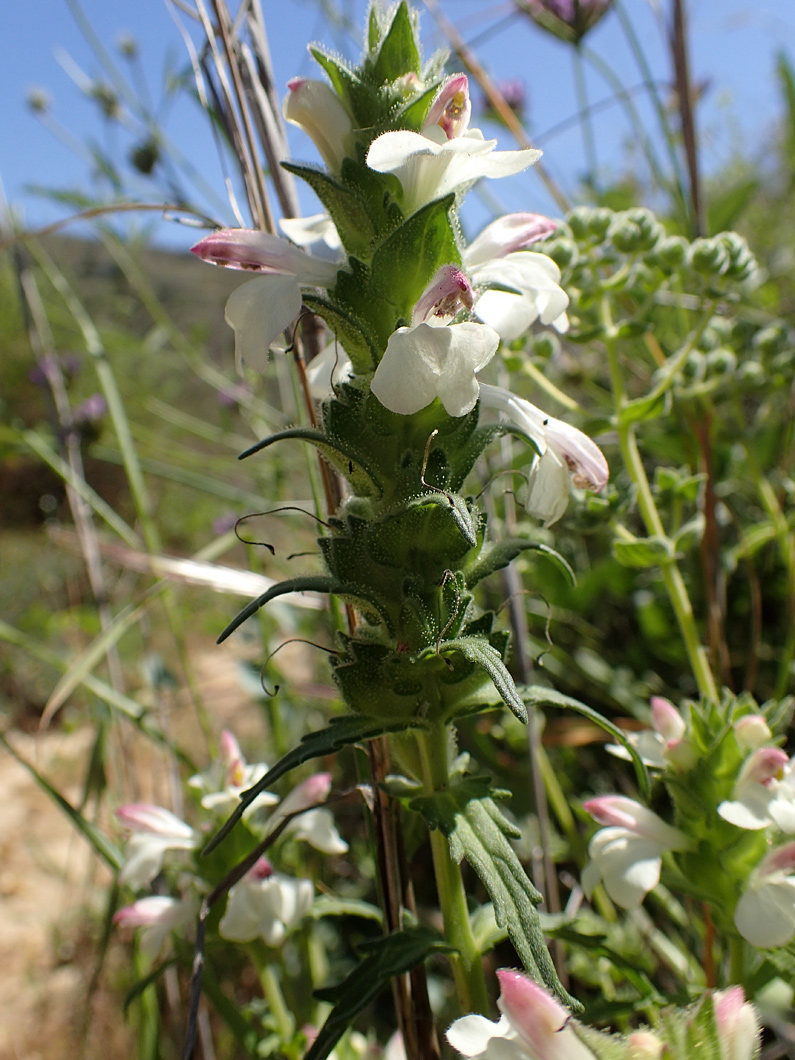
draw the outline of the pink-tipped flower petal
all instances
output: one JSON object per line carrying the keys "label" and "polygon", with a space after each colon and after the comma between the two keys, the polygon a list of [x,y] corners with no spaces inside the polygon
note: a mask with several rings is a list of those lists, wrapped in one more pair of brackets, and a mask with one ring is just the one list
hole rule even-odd
{"label": "pink-tipped flower petal", "polygon": [[468,77],[462,73],[452,76],[443,84],[433,102],[423,129],[425,131],[432,126],[438,125],[444,132],[448,140],[462,136],[468,128],[472,109],[468,86]]}
{"label": "pink-tipped flower petal", "polygon": [[447,324],[462,308],[472,310],[474,300],[472,287],[466,274],[454,265],[445,265],[439,268],[414,307],[411,326],[424,322]]}
{"label": "pink-tipped flower petal", "polygon": [[503,216],[486,226],[464,251],[465,264],[469,268],[484,264],[493,259],[499,259],[511,253],[522,250],[550,235],[557,227],[556,223],[543,215],[532,213],[514,213]]}

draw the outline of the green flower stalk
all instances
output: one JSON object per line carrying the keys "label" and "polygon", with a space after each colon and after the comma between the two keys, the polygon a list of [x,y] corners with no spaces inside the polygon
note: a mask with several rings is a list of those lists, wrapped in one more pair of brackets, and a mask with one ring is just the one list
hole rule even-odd
{"label": "green flower stalk", "polygon": [[[488,778],[459,775],[448,758],[449,732],[459,716],[503,704],[525,722],[525,704],[507,669],[508,634],[496,627],[494,614],[476,609],[473,593],[478,583],[535,544],[525,538],[490,544],[484,514],[462,488],[485,447],[507,432],[518,434],[541,459],[530,473],[527,505],[548,524],[561,516],[573,481],[598,491],[608,479],[602,452],[585,436],[498,388],[483,389],[478,378],[500,346],[539,320],[565,331],[567,302],[555,261],[531,248],[555,226],[534,213],[494,221],[469,247],[462,238],[456,212],[463,193],[476,179],[518,174],[538,159],[536,150],[503,152],[469,125],[471,110],[466,76],[440,77],[438,63],[421,67],[414,17],[402,2],[385,22],[374,5],[369,16],[367,51],[360,66],[352,68],[318,48],[311,49],[330,82],[291,81],[284,114],[312,137],[328,169],[284,164],[313,188],[328,213],[282,226],[287,238],[257,232],[223,231],[207,237],[193,249],[202,259],[258,273],[231,296],[226,315],[235,332],[238,362],[260,367],[269,348],[305,305],[324,320],[335,339],[312,374],[316,388],[325,374],[327,384],[317,428],[297,427],[263,439],[242,456],[254,455],[283,440],[302,440],[314,446],[347,482],[346,496],[319,542],[326,572],[282,582],[244,609],[222,634],[222,640],[269,600],[292,591],[325,591],[352,605],[357,624],[340,638],[332,672],[349,713],[312,741],[312,754],[323,754],[363,738],[392,733],[394,761],[405,775],[399,798],[428,824],[447,943],[463,1012],[488,1006],[480,953],[472,931],[459,863],[466,857],[479,874],[526,969],[567,1004],[573,1004],[555,975],[538,923],[536,893],[509,843],[512,828],[500,811]],[[480,424],[483,403],[511,422]],[[262,783],[289,769],[296,756],[288,755]]]}

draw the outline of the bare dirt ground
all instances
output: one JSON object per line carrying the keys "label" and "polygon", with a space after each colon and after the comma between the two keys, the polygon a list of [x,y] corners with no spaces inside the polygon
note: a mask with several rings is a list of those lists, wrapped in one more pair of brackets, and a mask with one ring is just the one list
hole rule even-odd
{"label": "bare dirt ground", "polygon": [[[105,970],[89,998],[89,985],[96,960],[96,929],[101,913],[103,886],[107,881],[98,861],[26,769],[7,754],[0,755],[0,790],[4,794],[0,825],[0,1060],[101,1060],[132,1055],[132,1035],[119,1016],[120,994],[115,990],[121,953],[112,947]],[[66,797],[76,797],[92,733],[88,729],[72,733],[14,734],[13,746],[29,761],[62,785]]]}
{"label": "bare dirt ground", "polygon": [[[39,786],[29,770],[0,749],[0,1012],[0,1060],[107,1060],[132,1057],[137,1054],[134,1024],[123,1019],[123,997],[130,984],[130,952],[123,939],[113,938],[101,970],[96,975],[99,945],[110,874],[52,799]],[[196,679],[215,732],[228,725],[250,746],[263,738],[262,718],[238,680],[235,653],[208,644],[192,651]],[[75,805],[79,800],[94,732],[88,724],[71,731],[9,732],[9,743]],[[161,752],[127,725],[122,743],[110,748],[107,761],[110,787],[116,802],[137,800],[172,805],[174,773]],[[184,690],[167,707],[170,731],[200,762],[205,757],[194,710]],[[298,674],[312,669],[299,644],[285,650],[296,655],[290,668]],[[117,842],[122,837],[110,819],[100,823]]]}

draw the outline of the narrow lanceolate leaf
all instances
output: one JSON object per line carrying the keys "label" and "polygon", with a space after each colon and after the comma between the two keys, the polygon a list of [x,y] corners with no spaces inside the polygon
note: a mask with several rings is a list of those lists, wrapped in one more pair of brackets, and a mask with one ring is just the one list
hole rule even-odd
{"label": "narrow lanceolate leaf", "polygon": [[627,751],[633,763],[639,788],[644,798],[648,799],[650,791],[650,782],[648,772],[640,756],[623,731],[594,709],[571,697],[562,694],[550,688],[535,686],[521,686],[520,693],[525,704],[536,707],[553,706],[559,708],[572,710],[587,718],[606,732]]}
{"label": "narrow lanceolate leaf", "polygon": [[[456,651],[486,672],[504,703],[521,722],[527,723],[527,711],[498,650],[489,643],[485,638],[476,636],[443,641],[439,652],[443,656]],[[436,649],[428,649],[421,657],[428,657]]]}
{"label": "narrow lanceolate leaf", "polygon": [[338,439],[332,439],[324,432],[311,428],[297,427],[278,432],[258,442],[237,457],[242,460],[261,451],[277,442],[285,440],[302,440],[314,445],[330,463],[342,473],[359,496],[380,496],[383,491],[381,483],[375,472],[371,462],[362,459],[362,453],[346,445]]}
{"label": "narrow lanceolate leaf", "polygon": [[26,761],[6,739],[0,732],[0,743],[31,775],[44,792],[51,798],[66,815],[75,827],[87,840],[98,854],[112,870],[117,871],[123,863],[121,851],[90,821],[59,792],[32,764]]}
{"label": "narrow lanceolate leaf", "polygon": [[471,588],[496,571],[505,567],[523,551],[537,551],[551,558],[563,569],[572,585],[576,583],[574,571],[564,557],[554,549],[542,543],[520,538],[501,541],[480,555],[477,561],[465,571],[465,579],[467,587]]}
{"label": "narrow lanceolate leaf", "polygon": [[621,565],[632,568],[641,569],[669,564],[673,557],[670,542],[658,537],[650,537],[645,539],[625,540],[616,540],[613,545],[613,555]]}
{"label": "narrow lanceolate leaf", "polygon": [[420,719],[399,719],[391,722],[357,715],[347,715],[332,719],[328,727],[305,735],[299,744],[282,757],[253,787],[243,792],[238,805],[219,831],[213,836],[203,850],[204,855],[209,854],[221,843],[257,796],[289,772],[307,761],[335,753],[343,747],[362,742],[382,735],[404,731],[410,728],[422,728],[426,724]]}
{"label": "narrow lanceolate leaf", "polygon": [[466,858],[486,888],[492,901],[497,925],[506,930],[526,970],[568,1006],[579,1009],[578,1003],[570,998],[558,979],[544,940],[536,907],[542,898],[527,876],[509,840],[517,832],[495,804],[488,777],[469,777],[432,796],[412,800],[411,807],[421,813],[431,828],[439,828],[449,840],[451,856],[458,862]]}
{"label": "narrow lanceolate leaf", "polygon": [[360,948],[367,953],[361,962],[351,971],[343,982],[334,987],[315,991],[319,1000],[331,1002],[334,1006],[304,1060],[325,1060],[355,1017],[388,986],[392,978],[410,971],[427,959],[431,953],[451,952],[451,948],[435,933],[423,927],[413,927],[378,939]]}
{"label": "narrow lanceolate leaf", "polygon": [[395,81],[410,72],[420,75],[421,71],[420,57],[416,39],[414,20],[406,2],[403,0],[396,9],[391,24],[384,37],[372,71],[373,81],[378,84]]}
{"label": "narrow lanceolate leaf", "polygon": [[429,280],[443,264],[460,264],[460,254],[449,215],[455,201],[454,194],[432,202],[418,210],[383,242],[373,256],[371,268],[375,294],[386,299],[398,308],[406,319],[410,320],[413,307]]}
{"label": "narrow lanceolate leaf", "polygon": [[319,296],[304,292],[303,305],[322,318],[332,331],[349,356],[357,373],[367,373],[374,369],[378,361],[377,344],[364,322],[358,319],[355,315]]}
{"label": "narrow lanceolate leaf", "polygon": [[323,170],[287,162],[281,162],[282,167],[305,181],[313,189],[331,217],[347,252],[361,259],[367,259],[377,232],[369,215],[367,205],[356,192],[334,177]]}
{"label": "narrow lanceolate leaf", "polygon": [[278,583],[248,605],[230,622],[216,640],[219,645],[244,622],[273,599],[290,593],[312,592],[332,594],[353,603],[368,616],[382,621],[389,627],[389,616],[383,612],[379,601],[363,586],[347,585],[328,575],[301,576]]}

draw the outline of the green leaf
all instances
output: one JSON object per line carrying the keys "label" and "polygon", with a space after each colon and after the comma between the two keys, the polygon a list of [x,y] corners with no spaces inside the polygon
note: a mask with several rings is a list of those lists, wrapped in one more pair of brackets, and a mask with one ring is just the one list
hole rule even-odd
{"label": "green leaf", "polygon": [[293,592],[307,592],[328,593],[354,603],[370,618],[382,621],[389,626],[389,617],[382,609],[380,601],[371,596],[366,587],[342,584],[330,575],[304,575],[283,581],[272,586],[263,594],[250,603],[230,622],[217,639],[218,644],[222,643],[244,622],[270,601],[280,596]]}
{"label": "green leaf", "polygon": [[627,751],[634,766],[639,789],[648,802],[650,791],[650,782],[648,772],[638,752],[628,740],[625,733],[597,711],[575,699],[543,686],[521,686],[520,693],[524,702],[535,707],[551,706],[556,708],[572,710],[587,718],[606,732]]}
{"label": "green leaf", "polygon": [[490,791],[490,782],[488,777],[466,777],[453,784],[444,791],[411,801],[411,808],[422,814],[430,828],[439,828],[448,839],[451,855],[456,862],[466,859],[485,886],[493,903],[497,925],[505,928],[526,970],[567,1005],[576,1009],[580,1007],[567,993],[558,980],[544,941],[536,908],[542,897],[529,880],[508,838],[516,834],[515,830],[498,808]]}
{"label": "green leaf", "polygon": [[382,36],[382,32],[379,18],[377,5],[373,3],[370,8],[368,16],[368,28],[367,43],[368,49],[371,53],[377,48]]}
{"label": "green leaf", "polygon": [[326,322],[351,359],[356,374],[365,374],[373,371],[380,357],[377,344],[373,338],[366,324],[349,311],[319,296],[304,291],[303,296],[303,304]]}
{"label": "green leaf", "polygon": [[[520,721],[527,723],[527,711],[498,650],[482,637],[465,637],[452,640],[446,640],[441,643],[439,653],[442,657],[456,651],[486,672],[494,685],[502,700]],[[435,653],[435,648],[429,648],[419,658],[426,658]]]}
{"label": "green leaf", "polygon": [[665,414],[669,409],[670,398],[668,390],[659,390],[641,398],[632,400],[623,405],[618,414],[619,426],[628,426],[635,423],[656,419]]}
{"label": "green leaf", "polygon": [[402,223],[380,246],[373,256],[372,272],[376,286],[373,293],[386,299],[398,307],[403,317],[409,320],[414,305],[439,267],[446,264],[460,264],[460,254],[449,215],[456,198],[452,194],[427,204]]}
{"label": "green leaf", "polygon": [[351,188],[323,170],[288,162],[281,162],[282,167],[289,172],[301,178],[313,189],[333,220],[347,253],[363,259],[369,258],[371,248],[376,236],[376,230],[368,211],[367,205]]}
{"label": "green leaf", "polygon": [[253,615],[263,606],[273,599],[291,592],[305,592],[332,593],[338,583],[329,575],[318,575],[316,576],[301,576],[278,583],[272,586],[263,594],[250,603],[230,622],[217,639],[218,644],[222,643],[245,621]]}
{"label": "green leaf", "polygon": [[432,102],[442,83],[441,79],[436,79],[429,84],[422,93],[404,105],[394,116],[391,123],[392,127],[420,132],[429,112]]}
{"label": "green leaf", "polygon": [[8,741],[4,734],[0,733],[0,744],[5,747],[15,760],[29,772],[39,786],[63,811],[77,830],[84,836],[96,852],[115,873],[120,869],[124,861],[122,854],[118,847],[109,840],[99,828],[90,821],[77,809],[31,764],[24,759]]}
{"label": "green leaf", "polygon": [[402,719],[391,722],[358,715],[347,715],[332,719],[328,727],[305,735],[299,744],[282,757],[254,786],[241,794],[239,804],[218,832],[211,838],[202,851],[203,856],[210,854],[226,837],[254,799],[283,776],[307,761],[335,753],[343,747],[369,740],[382,735],[401,732],[411,728],[423,728],[425,723],[419,719]]}
{"label": "green leaf", "polygon": [[476,563],[465,570],[465,579],[467,587],[471,588],[496,571],[505,567],[523,551],[537,551],[551,558],[563,569],[572,585],[576,582],[574,571],[564,557],[554,549],[542,543],[522,538],[512,538],[500,542],[481,554]]}
{"label": "green leaf", "polygon": [[316,897],[307,915],[313,919],[319,919],[326,916],[350,916],[373,920],[379,923],[383,922],[383,913],[380,908],[365,901],[354,898],[341,898],[331,895],[321,895]]}
{"label": "green leaf", "polygon": [[344,445],[337,440],[333,440],[324,432],[311,428],[298,427],[287,429],[269,436],[252,446],[237,458],[242,460],[263,450],[276,442],[289,439],[298,439],[314,445],[323,455],[351,484],[356,494],[360,496],[381,496],[382,487],[370,465],[362,460],[360,452]]}
{"label": "green leaf", "polygon": [[667,540],[655,536],[644,539],[629,540],[618,540],[613,543],[613,555],[620,564],[626,567],[638,569],[667,565],[672,559],[670,544]]}
{"label": "green leaf", "polygon": [[315,991],[315,997],[335,1005],[307,1054],[304,1060],[325,1060],[356,1016],[388,986],[392,978],[410,971],[426,960],[430,954],[450,952],[452,948],[434,932],[424,927],[413,927],[378,939],[359,948],[367,954],[341,983],[333,987]]}
{"label": "green leaf", "polygon": [[414,22],[406,0],[402,0],[396,10],[391,24],[382,42],[378,56],[373,67],[373,77],[376,83],[381,84],[394,81],[408,73],[412,72],[419,76],[421,72],[420,57],[416,39]]}
{"label": "green leaf", "polygon": [[347,63],[331,54],[319,45],[310,45],[309,49],[310,53],[326,73],[333,87],[339,96],[344,100],[350,101],[362,84],[360,79]]}
{"label": "green leaf", "polygon": [[750,179],[739,184],[709,201],[707,208],[707,231],[710,235],[720,233],[734,228],[740,216],[753,199],[759,186],[759,181],[755,179]]}
{"label": "green leaf", "polygon": [[377,91],[368,84],[364,83],[357,73],[345,63],[319,46],[314,45],[309,48],[311,54],[327,74],[334,88],[346,104],[353,117],[358,128],[363,129],[373,126],[379,117],[382,106]]}
{"label": "green leaf", "polygon": [[126,1015],[129,1008],[144,992],[147,988],[155,983],[170,966],[178,965],[179,961],[177,957],[170,957],[156,966],[151,972],[133,984],[133,986],[126,992],[123,1002],[123,1014]]}

